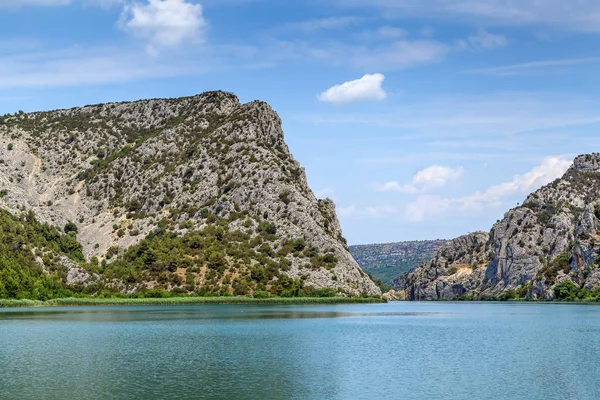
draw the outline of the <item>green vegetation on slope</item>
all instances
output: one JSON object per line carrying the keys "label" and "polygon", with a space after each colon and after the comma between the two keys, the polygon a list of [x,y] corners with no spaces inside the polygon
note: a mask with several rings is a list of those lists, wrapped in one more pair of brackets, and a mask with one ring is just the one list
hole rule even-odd
{"label": "green vegetation on slope", "polygon": [[291,266],[289,255],[303,261],[302,268],[311,269],[323,268],[332,269],[338,261],[332,253],[320,254],[316,247],[310,245],[301,239],[277,241],[276,231],[268,222],[261,223],[256,230],[257,235],[253,237],[239,230],[230,230],[229,224],[235,215],[228,219],[215,219],[215,223],[209,225],[200,231],[190,231],[182,235],[167,231],[162,227],[166,221],[159,225],[158,229],[150,233],[140,243],[125,250],[114,249],[108,252],[118,254],[116,261],[101,265],[97,270],[105,279],[123,281],[127,286],[149,282],[154,289],[162,289],[180,293],[195,293],[202,296],[211,295],[246,295],[261,291],[286,297],[309,295],[312,289],[303,285],[302,278],[295,280],[280,272],[289,270]]}
{"label": "green vegetation on slope", "polygon": [[18,217],[0,209],[0,298],[30,299],[41,300],[72,295],[71,291],[65,289],[61,282],[64,280],[66,272],[58,261],[61,256],[80,262],[83,258],[80,245],[72,234],[63,234],[57,229],[37,221],[32,212],[27,213]]}
{"label": "green vegetation on slope", "polygon": [[[168,298],[174,295],[215,296],[249,296],[266,298],[277,296],[285,298],[302,297],[328,298],[336,296],[336,291],[330,288],[318,289],[304,283],[304,276],[294,280],[281,272],[290,270],[293,259],[301,264],[301,269],[333,269],[338,259],[331,253],[321,254],[317,248],[301,239],[278,239],[275,228],[268,222],[259,223],[255,237],[238,230],[230,230],[229,225],[237,216],[233,215],[228,219],[208,218],[214,222],[200,231],[189,231],[184,234],[167,231],[168,221],[164,221],[137,244],[127,249],[111,248],[107,254],[108,262],[85,264],[80,244],[76,241],[74,225],[69,223],[65,226],[63,235],[57,228],[38,222],[31,211],[18,217],[0,209],[0,298],[43,300],[67,296],[126,297],[121,291],[135,289],[129,298]],[[74,265],[99,275],[102,279],[83,285],[68,285],[66,277],[69,267],[64,264],[65,259]]]}

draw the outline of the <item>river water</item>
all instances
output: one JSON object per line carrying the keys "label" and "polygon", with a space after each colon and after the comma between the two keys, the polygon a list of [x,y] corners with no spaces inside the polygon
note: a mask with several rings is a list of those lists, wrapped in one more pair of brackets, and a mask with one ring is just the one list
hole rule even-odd
{"label": "river water", "polygon": [[311,306],[213,305],[175,306],[88,307],[0,310],[0,399],[411,399],[600,399],[600,306],[587,305],[519,303],[390,303],[369,305],[315,305]]}

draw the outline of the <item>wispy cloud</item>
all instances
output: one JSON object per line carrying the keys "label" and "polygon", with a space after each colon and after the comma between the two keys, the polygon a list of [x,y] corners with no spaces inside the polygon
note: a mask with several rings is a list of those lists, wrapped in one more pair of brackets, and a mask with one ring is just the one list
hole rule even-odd
{"label": "wispy cloud", "polygon": [[491,33],[482,28],[478,28],[480,29],[474,34],[468,37],[468,43],[472,46],[477,49],[491,49],[506,46],[508,42],[507,38],[501,35]]}
{"label": "wispy cloud", "polygon": [[419,196],[416,200],[408,205],[405,212],[405,217],[412,221],[421,221],[431,217],[442,215],[450,211],[458,211],[471,213],[480,212],[491,207],[498,207],[502,205],[502,201],[508,196],[516,194],[527,194],[562,176],[571,164],[570,160],[554,157],[549,157],[523,175],[515,175],[511,181],[492,186],[483,192],[476,192],[466,196],[455,198],[451,198],[434,195]]}
{"label": "wispy cloud", "polygon": [[296,22],[289,22],[282,25],[281,30],[291,32],[313,33],[322,31],[342,29],[359,25],[363,20],[362,18],[351,16],[342,16],[340,17],[332,17],[308,20]]}
{"label": "wispy cloud", "polygon": [[377,187],[377,190],[382,191],[393,191],[402,193],[413,194],[420,193],[430,189],[442,187],[451,182],[459,180],[462,176],[464,171],[464,167],[456,167],[456,168],[438,165],[433,165],[416,173],[411,182],[407,184],[401,184],[396,181],[391,181]]}
{"label": "wispy cloud", "polygon": [[405,39],[371,45],[355,45],[337,41],[330,41],[323,43],[312,43],[304,41],[292,41],[274,40],[267,44],[267,51],[266,56],[284,61],[291,60],[304,60],[314,62],[320,62],[336,66],[344,66],[362,70],[371,71],[375,70],[384,71],[397,70],[427,64],[435,63],[443,60],[451,49],[451,47],[441,42],[433,40],[416,40]]}
{"label": "wispy cloud", "polygon": [[600,63],[600,57],[589,57],[585,58],[576,58],[552,60],[538,61],[508,65],[494,67],[475,69],[467,71],[468,73],[494,75],[499,76],[511,76],[521,74],[534,73],[538,73],[542,70],[555,70],[561,67],[573,66],[576,65]]}
{"label": "wispy cloud", "polygon": [[0,57],[0,88],[32,87],[36,88],[49,87],[58,87],[78,85],[92,85],[140,80],[145,79],[198,74],[206,71],[207,66],[200,68],[193,60],[185,58],[177,58],[170,60],[151,57],[140,51],[105,47],[88,49],[74,48],[53,51],[28,53],[4,57]]}
{"label": "wispy cloud", "polygon": [[431,19],[450,20],[455,21],[460,20],[472,22],[479,24],[514,25],[545,25],[577,31],[592,32],[600,32],[600,3],[595,0],[566,1],[562,0],[521,0],[517,1],[505,0],[408,0],[404,1],[392,0],[332,0],[334,4],[344,7],[351,7],[372,8],[384,10],[389,18],[396,16],[404,18],[408,16],[421,16]]}
{"label": "wispy cloud", "polygon": [[302,116],[303,120],[319,125],[363,125],[380,128],[394,128],[405,134],[418,134],[423,138],[427,137],[436,138],[442,135],[447,138],[459,138],[495,135],[513,135],[518,133],[577,126],[596,124],[600,123],[600,116],[597,112],[600,102],[594,98],[557,93],[543,93],[504,92],[470,96],[444,96],[418,101],[408,101],[400,106],[380,112],[358,113],[329,112],[325,114],[315,114]]}

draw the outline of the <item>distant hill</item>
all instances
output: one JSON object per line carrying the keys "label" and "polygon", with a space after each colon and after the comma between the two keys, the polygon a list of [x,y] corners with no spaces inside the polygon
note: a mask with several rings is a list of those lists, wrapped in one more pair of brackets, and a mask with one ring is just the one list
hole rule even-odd
{"label": "distant hill", "polygon": [[447,240],[433,240],[429,241],[416,241],[378,244],[359,245],[349,246],[350,252],[363,270],[375,278],[381,279],[385,284],[390,285],[394,279],[413,270],[421,264],[432,259],[439,248],[446,244]]}

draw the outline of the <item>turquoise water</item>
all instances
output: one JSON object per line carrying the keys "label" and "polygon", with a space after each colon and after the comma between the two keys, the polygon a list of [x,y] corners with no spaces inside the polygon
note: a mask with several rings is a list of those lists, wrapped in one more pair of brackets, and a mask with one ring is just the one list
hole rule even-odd
{"label": "turquoise water", "polygon": [[384,399],[600,399],[600,306],[557,304],[460,303],[391,303],[371,305],[284,306],[226,305],[57,308],[0,310],[0,399]]}

